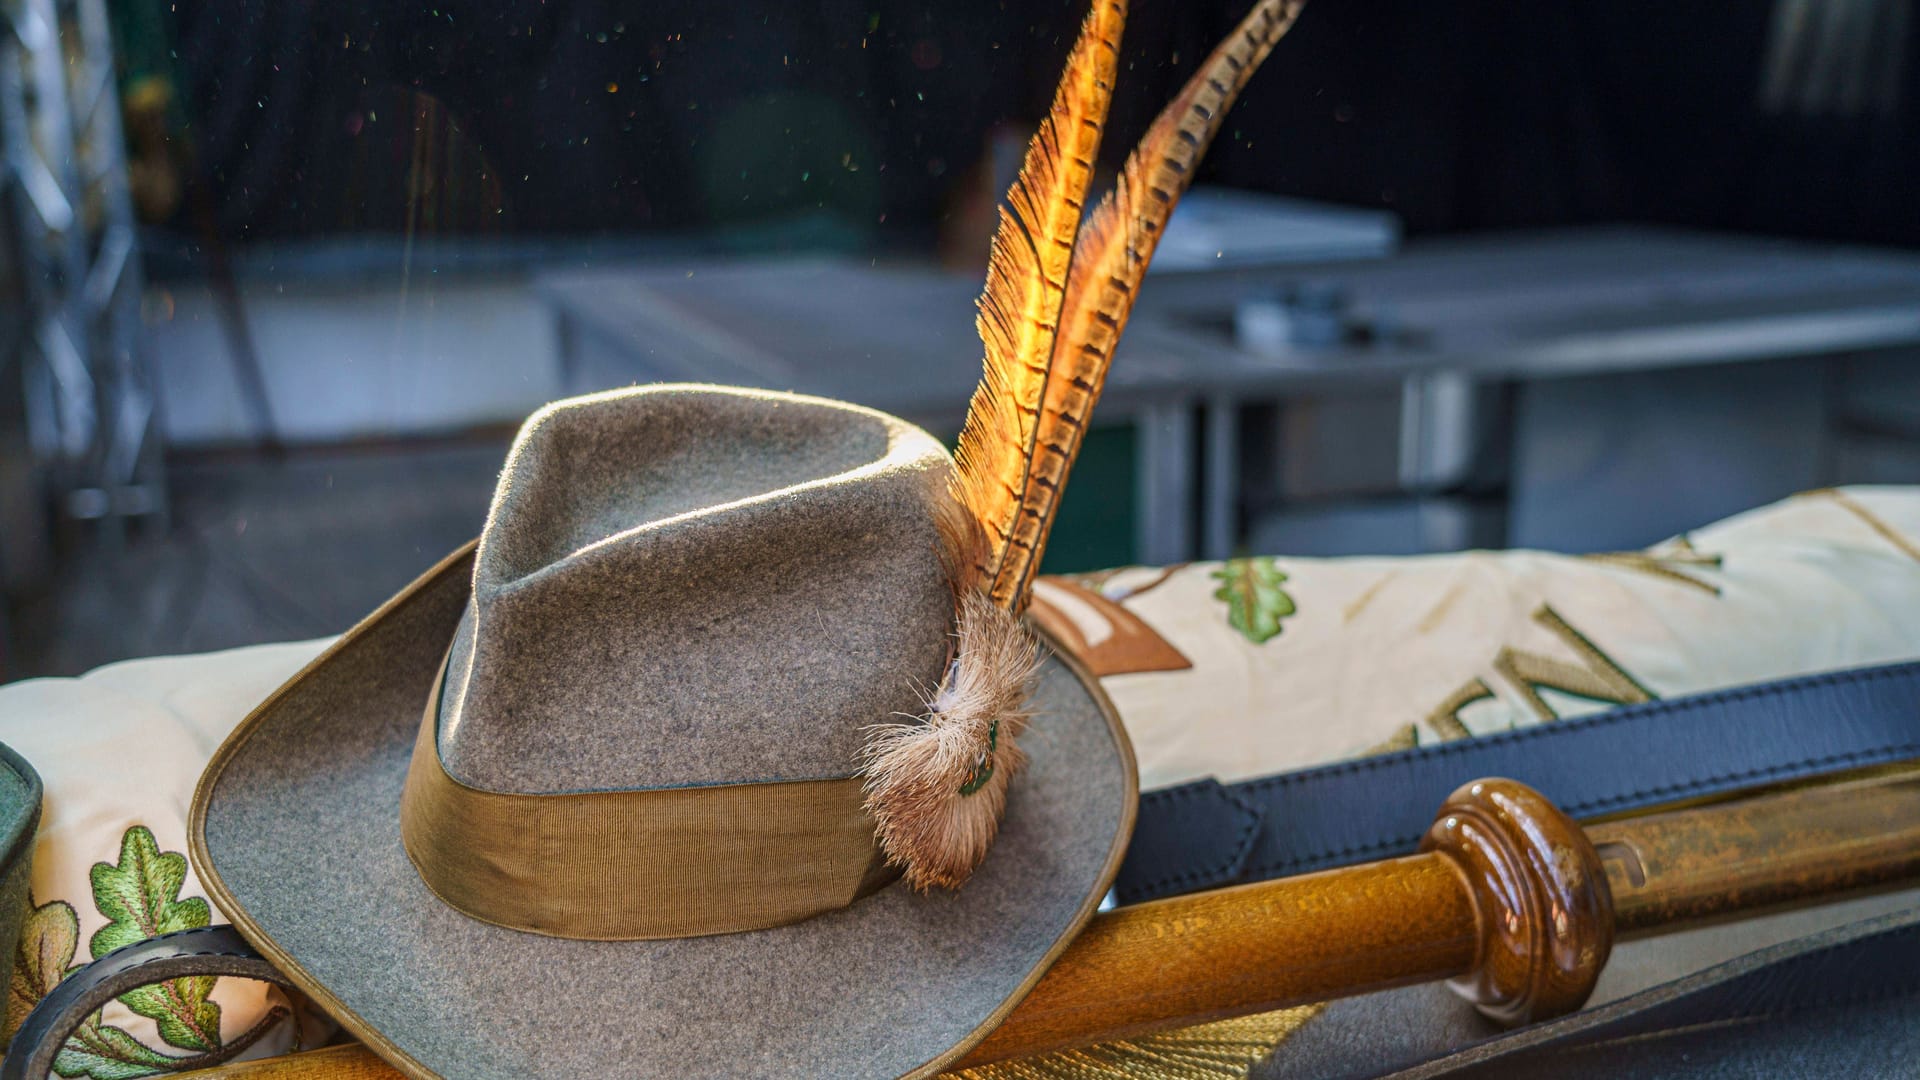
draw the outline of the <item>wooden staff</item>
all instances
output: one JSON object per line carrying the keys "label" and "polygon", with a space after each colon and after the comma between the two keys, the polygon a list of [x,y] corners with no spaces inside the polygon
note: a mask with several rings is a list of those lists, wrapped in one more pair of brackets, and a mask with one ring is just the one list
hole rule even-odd
{"label": "wooden staff", "polygon": [[[1752,796],[1740,800],[1579,827],[1532,788],[1493,778],[1465,785],[1448,798],[1416,855],[1142,904],[1099,914],[1002,1026],[955,1067],[960,1068],[1444,977],[1489,1017],[1514,1025],[1578,1009],[1593,989],[1616,934],[1638,934],[1920,878],[1920,775],[1909,772]],[[360,1046],[347,1046],[196,1073],[211,1080],[389,1080],[400,1076]]]}

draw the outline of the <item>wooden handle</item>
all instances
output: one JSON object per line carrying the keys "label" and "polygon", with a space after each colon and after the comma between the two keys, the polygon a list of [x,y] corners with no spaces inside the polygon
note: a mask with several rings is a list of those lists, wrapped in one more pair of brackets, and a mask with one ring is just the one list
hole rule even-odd
{"label": "wooden handle", "polygon": [[[1614,933],[1643,933],[1920,877],[1920,776],[1909,772],[1781,792],[1579,828],[1536,792],[1513,781],[1483,779],[1450,796],[1417,855],[1141,904],[1098,915],[1009,1018],[956,1068],[1443,977],[1486,1014],[1510,1024],[1557,1015],[1583,1004],[1606,961]],[[391,1080],[400,1076],[356,1045],[192,1074],[218,1080]]]}
{"label": "wooden handle", "polygon": [[1478,947],[1474,965],[1450,984],[1492,1020],[1512,1026],[1573,1011],[1588,999],[1610,954],[1615,924],[1611,893],[1600,858],[1586,834],[1538,792],[1514,781],[1488,780],[1467,785],[1452,794],[1423,842],[1423,848],[1451,857],[1465,877],[1477,917]]}
{"label": "wooden handle", "polygon": [[1008,1019],[960,1063],[961,1068],[1156,1030],[1454,976],[1456,987],[1497,1020],[1520,1022],[1577,1008],[1589,995],[1611,947],[1612,919],[1604,869],[1582,830],[1534,790],[1507,780],[1483,780],[1464,786],[1447,799],[1418,855],[1145,903],[1104,914],[1093,921]]}

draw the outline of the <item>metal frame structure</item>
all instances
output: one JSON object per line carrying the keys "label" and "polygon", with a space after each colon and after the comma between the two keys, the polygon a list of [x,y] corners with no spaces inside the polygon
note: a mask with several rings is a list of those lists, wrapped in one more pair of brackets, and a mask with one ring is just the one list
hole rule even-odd
{"label": "metal frame structure", "polygon": [[0,376],[17,363],[24,393],[26,437],[44,494],[59,518],[100,521],[117,538],[127,518],[148,516],[164,525],[167,507],[154,382],[138,346],[142,277],[130,194],[112,37],[104,0],[4,0],[0,5],[0,150],[8,223],[6,255],[17,278],[22,317],[0,348]]}

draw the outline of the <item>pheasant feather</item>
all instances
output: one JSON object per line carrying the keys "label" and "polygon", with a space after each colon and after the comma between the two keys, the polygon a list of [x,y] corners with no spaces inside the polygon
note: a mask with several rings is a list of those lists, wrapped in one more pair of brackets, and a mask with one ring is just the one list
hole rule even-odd
{"label": "pheasant feather", "polygon": [[1010,778],[1024,760],[1013,739],[1026,724],[1038,646],[1020,621],[1069,470],[1160,233],[1233,100],[1295,18],[1304,0],[1262,0],[1231,37],[1213,52],[1129,156],[1117,188],[1081,226],[1082,210],[1110,100],[1125,9],[1123,0],[1094,0],[1046,118],[1033,139],[994,238],[977,324],[985,347],[985,370],[961,433],[947,509],[939,522],[956,594],[957,628],[954,658],[921,717],[873,727],[865,751],[866,801],[882,850],[914,888],[957,887],[977,868],[997,832]]}
{"label": "pheasant feather", "polygon": [[939,521],[958,609],[955,657],[921,718],[872,727],[865,750],[866,802],[882,850],[913,888],[958,887],[981,861],[997,832],[1008,782],[1025,759],[1013,742],[1023,725],[1038,646],[1018,620],[1014,598],[988,592],[1011,538],[1050,368],[1057,317],[1116,75],[1118,44],[1126,13],[1125,0],[1094,0],[1074,45],[1048,115],[1039,126],[1000,216],[976,323],[985,349],[985,372],[961,434],[947,508]]}
{"label": "pheasant feather", "polygon": [[1043,393],[1039,427],[1008,552],[998,565],[994,594],[1025,598],[1041,560],[1058,501],[1146,270],[1169,218],[1235,99],[1276,43],[1292,25],[1306,0],[1263,0],[1203,62],[1178,96],[1163,110],[1126,161],[1117,187],[1092,211],[1080,233],[1059,318],[1050,378]]}
{"label": "pheasant feather", "polygon": [[[980,526],[986,541],[969,572],[976,581],[993,585],[1005,553],[1019,542],[1016,522],[1046,386],[1050,380],[1057,319],[1116,75],[1119,40],[1127,13],[1123,0],[1095,0],[1071,53],[1050,110],[1030,143],[1021,172],[1010,189],[991,248],[986,286],[980,299],[977,326],[985,348],[984,376],[975,393],[959,440],[953,494]],[[989,596],[1004,607],[1015,608],[1012,596],[989,588]]]}

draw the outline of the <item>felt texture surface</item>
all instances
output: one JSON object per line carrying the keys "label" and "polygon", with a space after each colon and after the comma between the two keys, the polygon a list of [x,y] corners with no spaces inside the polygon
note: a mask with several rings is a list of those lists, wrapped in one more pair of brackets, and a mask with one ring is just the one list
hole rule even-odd
{"label": "felt texture surface", "polygon": [[585,1075],[893,1076],[906,1074],[975,1039],[1090,913],[1125,842],[1133,790],[1130,756],[1116,728],[1082,682],[1056,659],[1046,662],[1037,695],[1037,717],[1022,741],[1033,760],[1014,784],[999,841],[963,891],[921,896],[895,885],[836,913],[773,930],[691,939],[605,943],[555,939],[493,927],[449,910],[427,892],[400,847],[397,810],[420,710],[467,599],[466,566],[456,560],[366,624],[256,713],[212,763],[200,797],[195,853],[203,879],[251,939],[303,981],[365,1037],[371,1030],[435,1075],[479,1079]]}
{"label": "felt texture surface", "polygon": [[[774,929],[669,940],[591,941],[511,930],[461,914],[428,891],[400,842],[400,802],[414,748],[438,752],[449,776],[495,793],[613,792],[853,775],[864,726],[919,707],[945,663],[955,611],[933,523],[950,462],[924,432],[875,412],[813,399],[706,387],[661,387],[590,396],[542,409],[516,440],[476,550],[450,558],[356,628],[244,722],[207,767],[189,824],[195,865],[218,905],[251,940],[354,1032],[414,1074],[472,1078],[599,1075],[916,1075],[962,1052],[998,1021],[1091,914],[1124,852],[1136,794],[1132,752],[1106,699],[1056,659],[1043,664],[1023,745],[1031,764],[1014,782],[996,846],[962,891],[919,895],[894,884],[839,910]],[[578,873],[637,859],[606,830],[603,847],[573,861]],[[447,680],[432,730],[419,727],[442,669]]]}
{"label": "felt texture surface", "polygon": [[509,456],[478,548],[472,602],[451,654],[438,743],[447,772],[469,785],[494,791],[555,792],[634,789],[851,776],[867,725],[922,711],[919,691],[939,681],[947,654],[954,610],[932,521],[950,469],[945,449],[923,431],[877,412],[813,398],[705,387],[667,386],[626,390],[556,403],[527,421]]}

